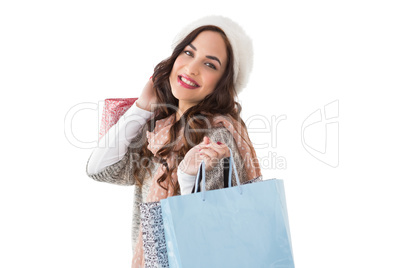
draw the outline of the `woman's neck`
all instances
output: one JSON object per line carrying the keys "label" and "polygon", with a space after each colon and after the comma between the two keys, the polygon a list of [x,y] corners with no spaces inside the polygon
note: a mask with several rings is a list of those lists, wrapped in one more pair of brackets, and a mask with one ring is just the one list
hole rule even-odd
{"label": "woman's neck", "polygon": [[195,103],[186,103],[182,101],[179,100],[178,110],[176,112],[176,122],[180,120],[181,117],[187,110],[197,104]]}

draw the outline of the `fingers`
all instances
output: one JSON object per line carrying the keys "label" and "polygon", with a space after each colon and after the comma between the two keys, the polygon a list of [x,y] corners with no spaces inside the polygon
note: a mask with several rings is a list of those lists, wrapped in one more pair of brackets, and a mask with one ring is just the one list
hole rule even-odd
{"label": "fingers", "polygon": [[219,163],[220,159],[221,158],[218,158],[216,153],[214,152],[211,153],[209,150],[208,154],[206,153],[205,153],[206,151],[205,152],[200,154],[201,159],[205,162],[205,167],[206,171],[209,171]]}
{"label": "fingers", "polygon": [[215,142],[211,141],[209,137],[205,136],[204,135],[203,141],[199,144],[196,147],[198,151],[198,153],[201,158],[205,162],[207,171],[210,170],[217,165],[222,158],[230,156],[230,152],[228,146],[225,144],[219,141],[215,143]]}
{"label": "fingers", "polygon": [[226,144],[219,142],[220,144],[216,143],[212,143],[205,145],[201,145],[199,151],[199,153],[201,157],[205,162],[207,166],[213,167],[217,165],[218,164],[220,159],[230,156],[229,150]]}
{"label": "fingers", "polygon": [[[199,144],[199,146],[198,148],[200,153],[204,153],[209,156],[221,158],[228,157],[230,156],[230,153],[229,149],[227,145],[223,143],[218,141],[217,143],[210,142],[209,144]],[[214,154],[216,153],[217,155]]]}
{"label": "fingers", "polygon": [[201,156],[205,156],[212,159],[217,158],[222,158],[220,157],[219,157],[221,152],[215,151],[214,149],[210,148],[202,148],[204,149],[200,149],[200,151],[199,151]]}
{"label": "fingers", "polygon": [[206,145],[211,144],[211,142],[209,138],[210,137],[204,136],[203,141],[201,144]]}

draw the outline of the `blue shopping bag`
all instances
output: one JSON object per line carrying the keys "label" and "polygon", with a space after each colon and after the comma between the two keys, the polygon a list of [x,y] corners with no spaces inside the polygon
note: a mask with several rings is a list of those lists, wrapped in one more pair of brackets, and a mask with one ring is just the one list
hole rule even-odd
{"label": "blue shopping bag", "polygon": [[[159,201],[155,202],[140,203],[140,215],[142,231],[142,235],[144,255],[144,268],[169,268],[169,264],[167,252],[162,214],[162,209]],[[226,159],[224,159],[224,166],[223,179],[225,180],[224,187],[228,188],[229,168],[229,160],[226,164]],[[262,175],[251,180],[241,183],[244,184],[255,183],[262,180]],[[196,191],[194,186],[193,193]],[[201,179],[200,175],[199,179]]]}
{"label": "blue shopping bag", "polygon": [[[205,163],[201,162],[202,173],[202,191],[194,194],[171,197],[161,200],[162,214],[168,259],[170,268],[214,268],[227,267],[234,268],[238,267],[245,268],[271,267],[280,268],[294,267],[293,257],[283,181],[275,179],[241,185],[234,164],[237,186],[231,187],[231,180],[229,180],[229,188],[205,191]],[[230,164],[234,163],[231,152]],[[196,189],[198,189],[198,177],[199,173],[196,180]]]}

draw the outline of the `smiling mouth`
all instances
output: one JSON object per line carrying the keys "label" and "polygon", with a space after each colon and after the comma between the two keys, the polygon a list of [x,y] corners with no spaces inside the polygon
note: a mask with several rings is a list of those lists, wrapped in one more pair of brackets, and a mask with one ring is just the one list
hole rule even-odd
{"label": "smiling mouth", "polygon": [[184,86],[188,88],[194,88],[201,87],[198,84],[191,81],[180,75],[179,74],[178,79],[179,83]]}

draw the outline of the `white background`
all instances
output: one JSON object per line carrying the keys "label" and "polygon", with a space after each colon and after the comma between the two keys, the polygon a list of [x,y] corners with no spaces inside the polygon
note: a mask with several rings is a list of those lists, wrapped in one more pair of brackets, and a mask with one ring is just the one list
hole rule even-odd
{"label": "white background", "polygon": [[[121,97],[138,97],[154,66],[161,60],[169,56],[171,40],[182,26],[199,17],[211,14],[225,15],[239,22],[254,40],[255,62],[249,85],[240,96],[245,121],[254,116],[271,120],[272,116],[287,116],[277,126],[277,146],[256,150],[261,159],[270,152],[287,161],[282,170],[274,165],[263,169],[264,178],[284,179],[296,267],[402,267],[401,196],[401,107],[400,100],[402,64],[401,10],[396,1],[270,1],[243,1],[240,5],[230,1],[151,1],[147,3],[131,1],[40,1],[2,1],[0,5],[0,64],[2,165],[0,195],[1,216],[0,241],[0,267],[131,267],[131,220],[133,188],[95,182],[85,175],[85,166],[97,137],[98,111],[89,109],[71,114],[72,109],[78,105],[95,108],[104,98]],[[315,111],[334,101],[339,103],[339,117],[334,119],[339,126],[339,133],[331,132],[339,141],[339,164],[333,167],[312,156],[302,144],[302,123]],[[316,124],[307,134],[306,141],[315,148],[325,145],[325,124]],[[250,133],[254,143],[270,143],[272,133]],[[65,135],[66,131],[74,133],[74,139]],[[332,151],[333,160],[337,160],[337,151]]]}

